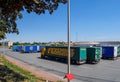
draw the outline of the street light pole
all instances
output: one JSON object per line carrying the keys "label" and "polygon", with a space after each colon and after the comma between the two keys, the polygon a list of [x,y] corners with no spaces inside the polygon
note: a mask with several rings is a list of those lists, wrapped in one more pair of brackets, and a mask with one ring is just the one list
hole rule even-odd
{"label": "street light pole", "polygon": [[[70,74],[70,0],[68,0],[67,10],[68,18],[68,74]],[[70,82],[69,78],[68,81],[69,82]]]}

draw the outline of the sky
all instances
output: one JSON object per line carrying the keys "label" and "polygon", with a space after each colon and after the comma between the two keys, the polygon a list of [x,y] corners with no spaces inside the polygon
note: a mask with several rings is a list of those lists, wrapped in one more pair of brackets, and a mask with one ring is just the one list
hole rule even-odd
{"label": "sky", "polygon": [[[70,24],[70,35],[71,41],[75,42],[82,41],[120,41],[120,0],[70,0],[71,2],[71,10],[70,15],[71,19]],[[25,11],[21,12],[23,13],[23,18],[17,20],[17,25],[20,33],[19,35],[15,34],[7,34],[6,39],[14,42],[18,41],[19,42],[46,42],[67,41],[67,3],[66,5],[60,4],[57,10],[51,15],[47,12],[44,14],[38,15],[34,13],[29,14]]]}

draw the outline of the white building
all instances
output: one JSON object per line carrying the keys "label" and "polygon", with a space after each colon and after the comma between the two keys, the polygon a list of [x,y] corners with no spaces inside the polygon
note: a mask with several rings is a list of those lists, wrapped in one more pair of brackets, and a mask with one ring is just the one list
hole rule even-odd
{"label": "white building", "polygon": [[13,42],[9,41],[5,41],[1,42],[1,45],[4,46],[12,46],[13,44]]}

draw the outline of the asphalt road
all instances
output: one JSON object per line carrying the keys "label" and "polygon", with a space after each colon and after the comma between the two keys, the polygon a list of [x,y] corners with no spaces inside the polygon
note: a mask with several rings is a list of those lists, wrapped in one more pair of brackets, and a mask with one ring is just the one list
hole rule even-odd
{"label": "asphalt road", "polygon": [[[71,74],[72,72],[75,76],[75,79],[70,82],[120,82],[120,58],[116,59],[118,60],[102,60],[97,64],[91,64],[75,65],[71,65]],[[4,54],[5,55],[9,56],[16,59],[33,66],[37,67],[39,69],[55,74],[59,76],[64,77],[64,76],[67,72],[67,64],[65,63],[55,61],[51,60],[43,59],[40,58],[40,53],[25,53],[15,52],[9,49],[1,49],[0,47],[0,53]]]}

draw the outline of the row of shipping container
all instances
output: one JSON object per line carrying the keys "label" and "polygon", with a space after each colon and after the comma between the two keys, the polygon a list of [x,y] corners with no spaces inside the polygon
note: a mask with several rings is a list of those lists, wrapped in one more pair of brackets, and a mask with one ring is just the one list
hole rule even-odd
{"label": "row of shipping container", "polygon": [[[103,46],[101,47],[73,47],[69,48],[72,50],[70,50],[71,54],[71,61],[73,61],[77,63],[77,64],[86,63],[84,62],[91,63],[97,63],[99,62],[101,58],[108,59],[115,59],[120,56],[120,47],[118,46]],[[61,59],[65,59],[66,60],[68,55],[67,54],[67,47],[59,47],[48,46],[44,47],[44,49],[41,53],[41,57],[44,58],[50,58],[59,59],[57,58]]]}
{"label": "row of shipping container", "polygon": [[[97,63],[99,62],[101,58],[108,59],[115,59],[120,56],[120,46],[104,46],[100,47],[71,47],[71,51],[70,49],[71,55],[71,60],[79,64],[86,62],[89,63]],[[50,57],[55,59],[56,58],[63,59],[67,59],[68,54],[67,56],[68,51],[67,50],[67,46],[65,47],[66,46],[62,47],[48,46],[35,46],[37,45],[31,46],[15,46],[17,45],[13,46],[13,51],[28,52],[28,53],[31,52],[38,52],[42,51],[41,54],[41,58]]]}
{"label": "row of shipping container", "polygon": [[[71,55],[70,53],[71,62],[73,62],[78,64],[82,64],[86,62],[89,63],[95,63],[99,62],[101,57],[100,58],[101,52],[101,48],[100,47],[90,48],[75,47],[71,47],[70,50]],[[47,46],[44,48],[43,49],[41,53],[41,58],[48,58],[57,59],[61,59],[65,61],[67,61],[68,55],[67,56],[68,52],[67,47],[57,47]]]}
{"label": "row of shipping container", "polygon": [[35,46],[37,45],[31,46],[28,45],[26,46],[14,45],[12,49],[14,50],[12,51],[18,51],[27,53],[34,52],[40,52],[44,46]]}

